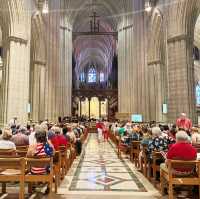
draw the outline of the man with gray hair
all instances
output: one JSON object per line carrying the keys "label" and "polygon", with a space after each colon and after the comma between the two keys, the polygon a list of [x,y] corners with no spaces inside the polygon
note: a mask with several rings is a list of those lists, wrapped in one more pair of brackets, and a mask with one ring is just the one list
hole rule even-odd
{"label": "man with gray hair", "polygon": [[[197,151],[189,142],[188,136],[186,132],[181,130],[176,134],[176,143],[170,147],[170,148],[166,156],[166,164],[161,164],[160,166],[161,170],[168,171],[166,165],[167,167],[167,161],[168,159],[175,160],[183,160],[185,161],[196,160],[197,155]],[[175,172],[174,170],[173,172],[177,175],[187,175],[191,174],[192,171],[191,168],[176,168]]]}
{"label": "man with gray hair", "polygon": [[178,131],[178,133],[176,135],[176,144],[172,145],[172,146],[169,150],[167,154],[167,159],[171,159],[188,160],[192,160],[196,159],[197,153],[196,149],[190,144],[188,136],[186,132],[184,131]]}

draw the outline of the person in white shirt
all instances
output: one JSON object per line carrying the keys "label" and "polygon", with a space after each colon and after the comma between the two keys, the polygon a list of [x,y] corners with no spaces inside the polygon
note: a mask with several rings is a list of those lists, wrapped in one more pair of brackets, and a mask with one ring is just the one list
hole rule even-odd
{"label": "person in white shirt", "polygon": [[0,149],[11,149],[16,150],[16,145],[12,142],[10,140],[12,137],[12,132],[10,128],[6,128],[3,130],[2,139],[0,141]]}
{"label": "person in white shirt", "polygon": [[72,127],[68,127],[68,130],[67,135],[69,136],[71,144],[72,143],[76,143],[76,136],[73,130],[72,131]]}
{"label": "person in white shirt", "polygon": [[193,127],[191,133],[192,135],[191,136],[192,144],[196,145],[194,144],[200,144],[200,135],[199,130],[200,129],[196,128]]}
{"label": "person in white shirt", "polygon": [[40,130],[43,128],[38,124],[37,124],[32,132],[30,133],[29,138],[29,145],[32,145],[37,144],[35,136],[35,132]]}

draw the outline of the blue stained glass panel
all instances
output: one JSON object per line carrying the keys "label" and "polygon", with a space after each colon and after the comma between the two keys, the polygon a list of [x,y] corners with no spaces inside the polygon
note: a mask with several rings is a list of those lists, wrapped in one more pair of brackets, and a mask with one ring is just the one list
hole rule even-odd
{"label": "blue stained glass panel", "polygon": [[90,68],[88,72],[88,82],[91,83],[95,83],[96,81],[96,70],[94,68]]}

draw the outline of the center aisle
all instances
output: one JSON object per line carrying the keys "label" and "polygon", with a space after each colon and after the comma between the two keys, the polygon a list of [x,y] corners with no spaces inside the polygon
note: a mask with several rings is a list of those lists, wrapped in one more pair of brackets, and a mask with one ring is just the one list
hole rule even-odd
{"label": "center aisle", "polygon": [[89,198],[90,195],[114,195],[127,196],[124,198],[127,198],[135,196],[135,198],[147,198],[149,199],[158,198],[159,194],[157,190],[145,179],[141,173],[137,172],[133,164],[129,160],[125,159],[119,159],[116,152],[114,145],[110,142],[104,142],[98,143],[97,136],[96,134],[90,134],[83,150],[81,157],[76,160],[73,165],[71,170],[64,180],[59,189],[57,194],[65,195],[76,194],[80,194],[86,197],[83,198]]}

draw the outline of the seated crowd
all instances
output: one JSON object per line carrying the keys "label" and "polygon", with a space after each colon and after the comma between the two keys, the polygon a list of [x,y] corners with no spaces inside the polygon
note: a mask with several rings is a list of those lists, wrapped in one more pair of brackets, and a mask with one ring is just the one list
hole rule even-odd
{"label": "seated crowd", "polygon": [[[197,127],[192,127],[191,121],[187,118],[185,114],[182,114],[175,124],[171,125],[156,124],[155,122],[140,124],[128,121],[122,122],[109,123],[106,121],[102,122],[102,121],[97,122],[96,127],[98,129],[98,133],[104,134],[104,139],[108,140],[107,134],[117,146],[119,151],[123,149],[126,154],[130,154],[130,159],[137,162],[136,167],[137,165],[138,170],[143,172],[144,168],[148,169],[148,175],[144,173],[150,180],[152,176],[155,181],[161,180],[170,171],[167,169],[171,168],[171,160],[190,161],[198,160],[198,153],[200,150],[200,129]],[[13,150],[17,152],[17,148],[21,146],[27,146],[27,150],[26,157],[38,158],[43,157],[53,157],[55,153],[63,147],[67,149],[69,145],[72,146],[76,153],[76,155],[80,155],[82,150],[82,144],[85,138],[85,132],[87,132],[87,126],[85,122],[78,123],[79,119],[73,122],[69,120],[58,124],[54,124],[45,120],[39,124],[34,124],[25,126],[13,124],[9,127],[4,128],[0,133],[0,150]],[[176,166],[171,171],[173,175],[181,177],[187,177],[193,175],[195,168],[188,166]],[[40,175],[48,172],[49,167],[34,167],[31,168],[31,173],[35,175]],[[133,155],[138,156],[131,159],[134,143],[139,143],[139,151]],[[159,154],[155,161],[155,153]],[[145,160],[147,165],[145,167],[144,165]],[[172,193],[171,188],[168,193]]]}
{"label": "seated crowd", "polygon": [[[154,123],[142,124],[133,123],[129,121],[121,123],[117,122],[113,123],[110,127],[112,138],[113,134],[118,141],[117,144],[118,150],[130,155],[131,160],[131,151],[134,147],[139,141],[139,152],[133,155],[137,156],[138,164],[135,164],[139,171],[143,172],[144,162],[144,157],[146,160],[146,167],[148,170],[148,176],[146,176],[151,180],[156,181],[160,180],[160,171],[167,172],[168,170],[169,160],[192,161],[198,160],[198,152],[200,152],[200,131],[199,127],[192,127],[190,120],[186,118],[186,114],[182,114],[181,116],[174,125],[163,125]],[[189,176],[194,173],[194,168],[188,167],[187,166],[183,167],[177,166],[177,168],[173,169],[173,174],[178,176],[185,177]],[[154,175],[155,180],[153,178],[153,168],[159,167],[161,169],[157,170],[155,177]],[[155,154],[159,154],[159,158],[154,158]],[[153,164],[157,164],[154,167]]]}
{"label": "seated crowd", "polygon": [[2,132],[0,136],[0,149],[16,149],[16,147],[21,146],[28,146],[31,151],[35,145],[36,147],[37,143],[37,136],[39,136],[45,134],[47,141],[51,146],[54,150],[58,150],[60,146],[67,146],[68,143],[73,143],[76,147],[76,151],[80,156],[82,144],[81,143],[83,136],[85,128],[85,126],[81,124],[77,123],[67,124],[61,126],[57,125],[55,125],[52,123],[42,122],[41,124],[31,125],[33,126],[27,125],[27,127],[19,125],[18,126],[14,125],[10,127],[5,127]]}
{"label": "seated crowd", "polygon": [[[87,126],[83,123],[78,123],[77,121],[71,122],[67,121],[63,121],[57,124],[51,123],[53,122],[44,121],[37,124],[25,125],[27,126],[11,124],[10,126],[4,128],[0,133],[0,158],[4,158],[7,157],[8,151],[13,151],[11,158],[16,157],[21,157],[22,151],[25,151],[25,155],[23,155],[23,158],[53,158],[53,162],[56,162],[55,154],[58,152],[62,155],[59,157],[65,157],[68,159],[60,162],[60,168],[58,172],[58,176],[59,175],[67,172],[61,171],[63,163],[66,171],[70,163],[65,161],[72,161],[69,160],[72,155],[71,153],[75,154],[75,156],[80,155],[82,150],[82,144],[85,139],[87,135]],[[45,174],[49,172],[49,166],[44,167],[36,166],[32,166],[30,172],[33,175],[41,175]],[[0,176],[2,171],[0,164]]]}

